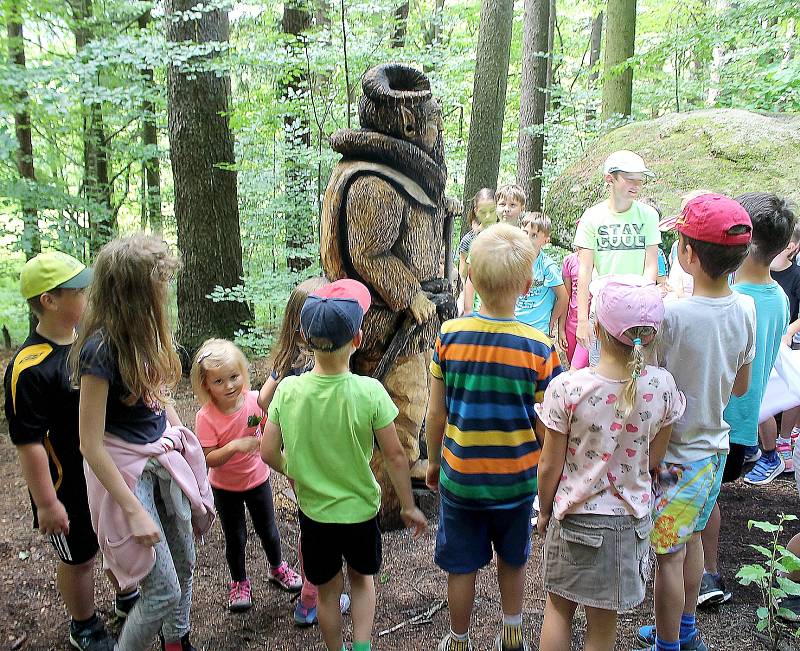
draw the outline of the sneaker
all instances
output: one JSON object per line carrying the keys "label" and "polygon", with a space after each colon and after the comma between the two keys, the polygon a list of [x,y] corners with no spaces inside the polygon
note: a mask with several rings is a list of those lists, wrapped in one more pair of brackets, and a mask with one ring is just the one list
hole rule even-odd
{"label": "sneaker", "polygon": [[239,582],[231,582],[229,586],[229,594],[228,607],[231,612],[244,612],[252,607],[251,594],[251,584],[249,578]]}
{"label": "sneaker", "polygon": [[[450,645],[451,639],[449,631],[440,641],[437,647],[437,651],[450,651]],[[472,645],[470,640],[467,640],[467,651],[472,651],[473,649]]]}
{"label": "sneaker", "polygon": [[784,462],[784,473],[793,473],[794,470],[793,465],[793,451],[791,442],[787,441],[788,442],[778,442],[775,449],[782,458]]}
{"label": "sneaker", "polygon": [[497,636],[492,647],[492,651],[529,651],[529,647],[527,641],[523,639],[522,644],[519,646],[513,648],[504,646],[502,640],[502,632],[497,635]]}
{"label": "sneaker", "polygon": [[92,624],[82,628],[77,628],[73,622],[70,623],[69,630],[69,642],[75,648],[84,651],[114,651],[115,646],[115,642],[106,629],[103,623],[96,615]]}
{"label": "sneaker", "polygon": [[708,606],[721,604],[726,602],[731,598],[732,593],[726,590],[726,586],[720,574],[715,574],[704,572],[701,583],[698,599],[698,606]]}
{"label": "sneaker", "polygon": [[[655,627],[654,625],[640,627],[637,633],[635,641],[637,645],[635,649],[640,650],[655,651],[655,646],[656,636]],[[708,651],[708,650],[698,631],[692,638],[684,640],[680,640],[680,647],[681,651]]]}
{"label": "sneaker", "polygon": [[758,445],[752,446],[746,446],[744,458],[743,465],[754,464],[762,457],[762,453]]}
{"label": "sneaker", "polygon": [[779,610],[777,616],[784,621],[795,622],[800,622],[800,597],[796,596],[792,596],[782,599],[779,603]]}
{"label": "sneaker", "polygon": [[279,566],[270,570],[269,580],[276,584],[281,588],[290,592],[297,592],[301,590],[302,586],[302,580],[301,576],[291,569],[284,560]]}
{"label": "sneaker", "polygon": [[[298,600],[294,610],[294,617],[295,625],[299,627],[307,627],[318,623],[317,616],[317,607],[307,608]],[[343,615],[348,611],[351,603],[350,597],[346,594],[341,594],[340,599],[340,611]]]}
{"label": "sneaker", "polygon": [[119,594],[115,598],[114,616],[119,621],[123,621],[125,620],[135,604],[140,599],[140,594],[138,590],[137,590],[129,595],[131,596],[126,595],[121,599]]}
{"label": "sneaker", "polygon": [[765,485],[770,483],[784,472],[785,466],[783,458],[773,450],[771,453],[764,453],[751,470],[744,477],[745,482],[752,485]]}
{"label": "sneaker", "polygon": [[[195,647],[194,648],[189,640],[189,633],[187,632],[180,640],[180,645],[181,651],[197,651]],[[165,638],[164,640],[163,634],[159,631],[159,639],[161,651],[165,651],[166,647]]]}
{"label": "sneaker", "polygon": [[536,529],[538,520],[539,512],[539,498],[538,493],[534,499],[532,507],[531,520],[531,524],[534,530]]}

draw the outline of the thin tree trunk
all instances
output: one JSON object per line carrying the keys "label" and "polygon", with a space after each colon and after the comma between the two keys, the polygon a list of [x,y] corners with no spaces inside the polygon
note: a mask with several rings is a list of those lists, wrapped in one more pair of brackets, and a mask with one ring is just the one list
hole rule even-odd
{"label": "thin tree trunk", "polygon": [[[144,205],[143,209],[148,225],[153,233],[163,233],[163,222],[161,206],[160,163],[158,148],[157,117],[154,103],[150,97],[155,94],[154,74],[152,69],[148,68],[143,71],[143,76],[145,80],[146,98],[142,104],[142,143],[144,147],[153,151],[145,160],[143,166]],[[146,30],[151,20],[151,14],[149,9],[138,20],[138,25],[141,30]]]}
{"label": "thin tree trunk", "polygon": [[513,0],[482,0],[474,79],[472,107],[464,186],[464,206],[481,187],[496,187],[498,178],[504,118],[513,16]]}
{"label": "thin tree trunk", "polygon": [[[218,286],[232,287],[240,284],[243,273],[236,172],[227,167],[234,164],[234,143],[227,119],[229,108],[230,78],[210,72],[185,72],[171,65],[168,69],[168,100],[169,134],[175,193],[174,203],[178,246],[183,258],[183,272],[178,276],[177,291],[179,324],[178,339],[190,354],[209,336],[230,338],[253,317],[249,306],[244,302],[214,301],[206,297]],[[229,37],[229,24],[227,11],[204,8],[199,18],[175,21],[168,20],[168,40],[173,43],[226,42]],[[168,0],[166,4],[167,15],[191,10],[203,0]]]}
{"label": "thin tree trunk", "polygon": [[554,71],[553,67],[554,61],[554,42],[556,27],[556,0],[549,0],[548,21],[547,49],[545,95],[546,102],[545,109],[549,112],[551,108],[553,81]]}
{"label": "thin tree trunk", "polygon": [[[591,25],[589,62],[588,89],[593,90],[599,77],[598,63],[600,59],[602,40],[603,18],[603,11],[601,10],[593,19]],[[595,118],[596,112],[593,106],[589,104],[586,111],[586,120],[590,121]]]}
{"label": "thin tree trunk", "polygon": [[394,14],[394,19],[395,23],[394,30],[390,39],[390,47],[396,49],[400,49],[405,47],[409,9],[409,2],[405,1],[396,7]]}
{"label": "thin tree trunk", "polygon": [[427,46],[431,46],[438,42],[441,34],[442,20],[442,16],[444,8],[444,0],[435,0],[433,12],[431,18],[426,27],[424,39]]}
{"label": "thin tree trunk", "polygon": [[[709,88],[706,100],[706,105],[711,107],[715,105],[720,92],[722,67],[723,67],[726,54],[725,44],[720,41],[715,44],[712,50],[712,59],[710,67],[709,82]],[[717,14],[717,23],[718,25],[723,21],[724,15],[731,7],[730,0],[715,0],[715,10]]]}
{"label": "thin tree trunk", "polygon": [[525,0],[520,115],[520,130],[518,138],[517,181],[523,188],[528,198],[527,205],[531,210],[537,211],[541,210],[542,180],[541,176],[544,159],[544,136],[543,131],[546,110],[545,87],[548,67],[546,53],[550,20],[550,0]]}
{"label": "thin tree trunk", "polygon": [[[601,119],[605,121],[617,115],[627,116],[631,115],[633,70],[630,65],[624,65],[634,54],[635,44],[636,0],[607,0],[607,19],[605,56],[602,97]],[[623,65],[624,69],[620,72],[617,68]]]}

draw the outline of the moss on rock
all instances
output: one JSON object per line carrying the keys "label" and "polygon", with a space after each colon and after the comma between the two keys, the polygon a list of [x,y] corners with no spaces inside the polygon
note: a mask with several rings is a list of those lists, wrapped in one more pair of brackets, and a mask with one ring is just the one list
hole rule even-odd
{"label": "moss on rock", "polygon": [[583,157],[567,169],[549,188],[544,208],[553,221],[553,241],[567,245],[571,244],[576,222],[586,208],[602,200],[606,192],[602,174],[603,161],[612,151],[630,149],[641,155],[657,176],[645,185],[641,196],[654,199],[666,216],[679,210],[682,195],[691,190],[703,188],[733,196],[750,191],[771,191],[800,203],[800,115],[758,113],[735,109],[715,109],[665,115],[655,120],[632,123],[605,134],[592,143]]}

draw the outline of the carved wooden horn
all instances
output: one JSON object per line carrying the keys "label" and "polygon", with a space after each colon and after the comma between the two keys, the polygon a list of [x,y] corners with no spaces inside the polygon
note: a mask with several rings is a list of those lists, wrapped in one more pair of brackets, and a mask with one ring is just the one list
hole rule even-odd
{"label": "carved wooden horn", "polygon": [[375,66],[366,71],[362,78],[362,88],[365,96],[374,103],[387,103],[394,102],[402,104],[415,105],[423,103],[431,99],[432,95],[429,80],[424,73],[411,66],[400,63],[388,63]]}

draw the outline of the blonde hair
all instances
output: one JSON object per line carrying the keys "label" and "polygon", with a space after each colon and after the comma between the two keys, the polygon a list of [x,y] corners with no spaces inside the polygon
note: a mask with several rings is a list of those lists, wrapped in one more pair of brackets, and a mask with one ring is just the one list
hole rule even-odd
{"label": "blonde hair", "polygon": [[521,293],[532,276],[532,269],[536,256],[530,240],[522,230],[508,224],[500,223],[480,233],[475,239],[470,250],[470,276],[475,287],[482,299],[491,303],[493,295],[501,294],[505,296]]}
{"label": "blonde hair", "polygon": [[521,217],[521,223],[524,223],[526,219],[532,225],[536,227],[537,231],[541,231],[549,235],[550,235],[552,227],[550,218],[541,212],[525,212]]}
{"label": "blonde hair", "polygon": [[132,405],[141,399],[147,404],[159,404],[164,406],[172,402],[170,395],[180,379],[181,367],[170,326],[167,305],[169,282],[181,266],[178,258],[171,253],[167,243],[156,237],[139,233],[111,241],[101,249],[93,266],[93,279],[88,290],[87,304],[77,338],[70,352],[70,363],[73,379],[78,383],[80,372],[79,365],[81,349],[88,338],[99,332],[103,343],[111,348],[124,386],[130,392],[125,401]]}
{"label": "blonde hair", "polygon": [[200,404],[204,405],[213,400],[206,386],[206,377],[209,370],[219,368],[226,364],[233,364],[238,368],[244,380],[243,393],[250,390],[250,384],[248,363],[244,354],[234,343],[224,339],[212,338],[205,341],[198,350],[195,355],[190,374],[191,385],[195,396]]}
{"label": "blonde hair", "polygon": [[279,381],[293,372],[293,368],[304,367],[313,359],[313,355],[305,346],[300,331],[300,313],[307,297],[312,293],[327,285],[329,281],[323,277],[312,277],[298,284],[292,291],[289,297],[275,346],[272,352],[272,367]]}
{"label": "blonde hair", "polygon": [[656,330],[650,326],[635,326],[626,330],[623,334],[635,343],[632,347],[610,335],[604,327],[598,321],[598,327],[602,335],[601,353],[607,350],[618,358],[623,357],[627,359],[627,368],[630,373],[630,377],[626,382],[620,397],[620,405],[623,419],[627,419],[635,405],[637,394],[637,383],[646,364],[646,352],[654,343],[656,336]]}
{"label": "blonde hair", "polygon": [[498,189],[495,196],[497,202],[502,198],[508,200],[512,199],[516,200],[521,204],[523,208],[526,206],[527,198],[524,190],[519,184],[506,184]]}

